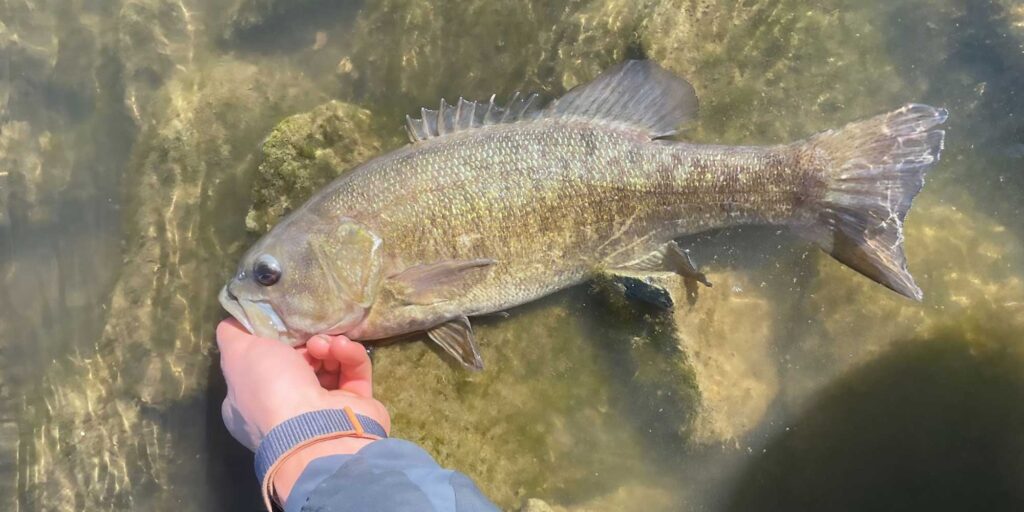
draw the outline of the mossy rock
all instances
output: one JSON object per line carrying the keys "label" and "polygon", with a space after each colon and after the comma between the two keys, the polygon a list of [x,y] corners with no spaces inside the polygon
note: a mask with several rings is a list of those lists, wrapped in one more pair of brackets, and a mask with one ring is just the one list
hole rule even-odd
{"label": "mossy rock", "polygon": [[286,213],[299,206],[317,190],[345,171],[381,153],[387,139],[375,134],[371,112],[357,106],[332,100],[308,112],[289,117],[279,123],[261,145],[262,160],[258,167],[252,190],[252,205],[246,217],[247,230],[259,233],[266,232]]}

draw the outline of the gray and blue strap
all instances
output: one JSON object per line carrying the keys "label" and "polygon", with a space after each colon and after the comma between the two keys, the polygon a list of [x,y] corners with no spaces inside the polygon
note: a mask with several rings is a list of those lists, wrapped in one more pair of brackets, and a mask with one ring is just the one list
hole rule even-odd
{"label": "gray and blue strap", "polygon": [[287,454],[294,449],[317,439],[343,437],[386,438],[387,434],[382,425],[370,417],[355,413],[347,407],[342,409],[327,409],[308,412],[289,419],[272,428],[260,443],[256,451],[254,462],[256,473],[266,493],[269,489],[268,472]]}

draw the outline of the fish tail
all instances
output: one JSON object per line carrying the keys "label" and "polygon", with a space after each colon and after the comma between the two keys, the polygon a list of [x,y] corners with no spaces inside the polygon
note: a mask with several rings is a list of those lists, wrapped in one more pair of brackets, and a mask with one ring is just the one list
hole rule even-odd
{"label": "fish tail", "polygon": [[919,104],[911,104],[894,111],[818,134],[804,142],[800,152],[808,163],[823,170],[821,191],[811,205],[809,221],[797,228],[842,263],[881,284],[909,298],[921,300],[923,295],[907,268],[903,244],[903,224],[913,199],[922,190],[926,169],[939,158],[944,142],[944,130],[932,129],[946,121],[947,110]]}

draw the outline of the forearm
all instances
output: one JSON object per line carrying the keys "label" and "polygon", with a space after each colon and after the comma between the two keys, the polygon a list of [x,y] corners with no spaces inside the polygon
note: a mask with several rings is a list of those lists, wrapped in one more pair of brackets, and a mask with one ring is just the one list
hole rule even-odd
{"label": "forearm", "polygon": [[[427,510],[438,512],[474,511],[479,512],[498,510],[479,490],[469,478],[460,473],[442,468],[432,457],[419,447],[409,442],[395,439],[388,439],[371,442],[352,454],[329,453],[330,446],[319,447],[317,451],[303,454],[307,461],[303,469],[298,469],[302,463],[297,461],[294,467],[302,473],[290,479],[287,502],[281,499],[288,512],[295,512],[306,509],[330,512],[341,512],[373,510],[389,510],[395,512],[419,512]],[[338,446],[339,450],[350,450],[354,446]],[[317,452],[325,455],[314,457]]]}
{"label": "forearm", "polygon": [[286,501],[297,480],[309,464],[309,463],[318,458],[333,455],[353,454],[374,441],[370,439],[350,437],[346,437],[319,442],[306,447],[291,456],[283,462],[275,474],[273,483],[275,496],[279,504],[283,505]]}

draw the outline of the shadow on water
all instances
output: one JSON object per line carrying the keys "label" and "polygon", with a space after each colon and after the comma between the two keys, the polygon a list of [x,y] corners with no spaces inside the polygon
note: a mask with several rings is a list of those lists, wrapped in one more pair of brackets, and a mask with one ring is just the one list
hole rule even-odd
{"label": "shadow on water", "polygon": [[1024,359],[1004,348],[977,349],[952,334],[928,340],[904,344],[831,385],[784,431],[767,444],[764,453],[750,465],[740,479],[727,510],[851,510],[1021,510],[1024,505],[1024,489],[1019,480],[1024,467],[1024,447],[1019,438],[1024,425]]}
{"label": "shadow on water", "polygon": [[226,394],[227,389],[219,363],[219,357],[214,356],[210,366],[209,379],[205,397],[206,411],[205,424],[213,427],[205,429],[206,455],[209,461],[209,485],[211,492],[210,502],[218,504],[218,510],[260,510],[262,506],[259,487],[253,475],[253,454],[233,438],[223,426],[221,415],[221,404]]}
{"label": "shadow on water", "polygon": [[613,385],[614,396],[625,423],[634,428],[655,457],[659,458],[662,466],[670,466],[686,453],[686,442],[698,399],[696,385],[689,379],[685,358],[675,337],[675,325],[670,312],[639,301],[626,299],[612,290],[602,289],[602,284],[592,283],[572,290],[575,314],[586,320],[581,323],[584,335],[596,347],[603,360],[603,367]]}

